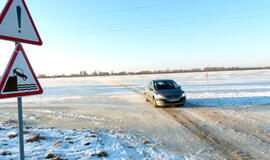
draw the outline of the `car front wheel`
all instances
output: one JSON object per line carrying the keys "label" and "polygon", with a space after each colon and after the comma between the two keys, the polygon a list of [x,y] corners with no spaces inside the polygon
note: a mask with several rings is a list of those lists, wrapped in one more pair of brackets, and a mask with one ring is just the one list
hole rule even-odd
{"label": "car front wheel", "polygon": [[149,101],[146,94],[145,95],[145,101],[148,102],[149,102]]}
{"label": "car front wheel", "polygon": [[153,98],[153,105],[154,107],[158,107],[157,103],[155,98]]}

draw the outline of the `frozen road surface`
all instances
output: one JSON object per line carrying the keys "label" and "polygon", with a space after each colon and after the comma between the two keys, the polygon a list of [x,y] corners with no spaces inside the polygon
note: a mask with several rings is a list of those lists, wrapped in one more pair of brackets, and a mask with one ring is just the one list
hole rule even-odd
{"label": "frozen road surface", "polygon": [[[35,128],[41,128],[31,131],[45,133],[47,129],[54,127],[70,136],[72,129],[79,130],[77,135],[85,135],[84,130],[89,129],[109,140],[107,144],[122,147],[111,147],[107,159],[139,159],[143,157],[147,159],[260,159],[270,159],[270,70],[252,71],[214,72],[209,72],[207,80],[204,73],[196,73],[126,76],[46,79],[41,79],[40,81],[45,93],[39,96],[23,97],[23,117],[26,124]],[[154,108],[151,103],[145,102],[143,92],[148,81],[157,78],[168,78],[173,79],[180,84],[187,95],[187,104],[181,108]],[[0,101],[0,120],[4,122],[10,119],[17,119],[16,99],[6,99]],[[119,135],[123,137],[136,137],[123,144],[124,139],[113,139]],[[5,149],[4,142],[10,139],[1,138],[0,151]],[[85,154],[75,154],[72,159],[79,159]],[[137,146],[136,152],[129,149],[130,145]],[[91,154],[96,154],[91,149],[80,148],[87,151]],[[55,128],[46,133],[57,134]],[[9,134],[0,129],[0,134]],[[43,155],[49,151],[40,151]],[[60,155],[66,153],[61,149]],[[77,137],[78,141],[85,141]],[[129,147],[124,147],[127,142]],[[124,152],[120,154],[120,150],[124,150]],[[1,128],[5,128],[4,123]],[[139,143],[144,140],[144,144]]]}

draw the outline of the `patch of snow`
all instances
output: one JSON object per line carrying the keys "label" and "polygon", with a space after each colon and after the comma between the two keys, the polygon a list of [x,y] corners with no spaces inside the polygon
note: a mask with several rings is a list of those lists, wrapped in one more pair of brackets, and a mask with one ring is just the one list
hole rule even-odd
{"label": "patch of snow", "polygon": [[[81,160],[94,159],[100,159],[100,157],[108,159],[174,159],[178,160],[184,159],[188,159],[188,157],[181,157],[173,153],[167,153],[159,149],[155,149],[156,141],[151,141],[144,145],[141,139],[129,133],[108,131],[109,132],[99,131],[94,131],[86,129],[78,130],[39,128],[31,128],[24,130],[28,132],[24,135],[25,145],[25,151],[26,159],[45,159],[47,154],[50,153],[54,156],[58,156],[64,159],[66,158],[70,160],[81,159]],[[8,155],[0,155],[0,159],[2,160],[19,159],[18,136],[14,138],[9,138],[10,134],[17,135],[17,129],[14,129],[15,123],[4,123],[0,121],[0,152],[6,151]],[[31,142],[26,142],[35,136],[38,136],[37,141]]]}

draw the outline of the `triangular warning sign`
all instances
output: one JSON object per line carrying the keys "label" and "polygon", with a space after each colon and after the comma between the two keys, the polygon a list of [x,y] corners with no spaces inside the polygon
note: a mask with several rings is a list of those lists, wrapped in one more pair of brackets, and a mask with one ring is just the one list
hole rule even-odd
{"label": "triangular warning sign", "polygon": [[6,98],[24,96],[30,95],[41,94],[43,93],[43,91],[34,72],[24,51],[21,44],[17,44],[12,56],[2,77],[2,79],[0,83],[0,98]]}
{"label": "triangular warning sign", "polygon": [[0,38],[2,39],[9,40],[17,42],[21,42],[38,45],[42,45],[42,41],[35,26],[31,16],[24,1],[25,0],[8,0],[8,1],[0,16]]}

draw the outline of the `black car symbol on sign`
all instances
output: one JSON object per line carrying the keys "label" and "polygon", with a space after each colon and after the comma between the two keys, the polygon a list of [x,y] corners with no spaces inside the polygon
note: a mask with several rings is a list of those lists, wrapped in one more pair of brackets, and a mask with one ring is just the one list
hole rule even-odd
{"label": "black car symbol on sign", "polygon": [[9,77],[5,87],[3,91],[4,92],[9,92],[20,91],[29,90],[33,90],[37,89],[37,88],[36,84],[18,84],[18,77],[22,78],[24,82],[25,81],[26,81],[28,77],[24,74],[24,72],[21,68],[17,67],[18,68],[13,69],[13,76],[11,76]]}

